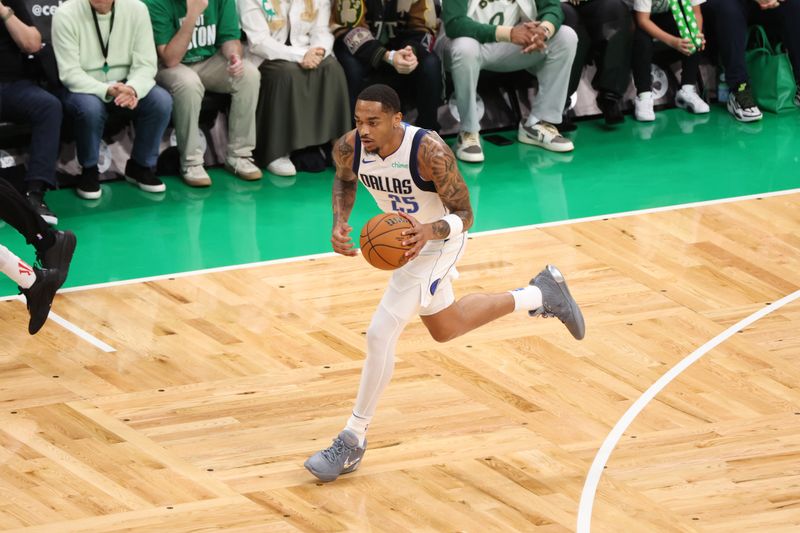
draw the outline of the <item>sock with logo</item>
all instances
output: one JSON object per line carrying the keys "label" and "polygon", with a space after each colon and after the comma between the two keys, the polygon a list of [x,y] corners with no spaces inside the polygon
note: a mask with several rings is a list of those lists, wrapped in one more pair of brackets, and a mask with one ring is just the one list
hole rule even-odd
{"label": "sock with logo", "polygon": [[0,245],[0,272],[4,273],[20,287],[26,289],[32,286],[36,279],[33,269],[4,246]]}
{"label": "sock with logo", "polygon": [[529,311],[537,309],[542,306],[542,294],[540,289],[532,284],[524,287],[509,291],[514,299],[515,306],[514,311]]}

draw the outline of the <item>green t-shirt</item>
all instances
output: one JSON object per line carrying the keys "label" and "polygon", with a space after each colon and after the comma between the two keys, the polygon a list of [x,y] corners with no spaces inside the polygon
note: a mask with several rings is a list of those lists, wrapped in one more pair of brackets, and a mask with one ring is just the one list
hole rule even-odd
{"label": "green t-shirt", "polygon": [[[207,8],[197,19],[190,44],[181,62],[188,64],[205,60],[215,54],[223,42],[241,39],[241,32],[235,0],[209,0]],[[178,31],[187,11],[185,0],[143,0],[147,6],[150,14],[156,46],[166,45]]]}

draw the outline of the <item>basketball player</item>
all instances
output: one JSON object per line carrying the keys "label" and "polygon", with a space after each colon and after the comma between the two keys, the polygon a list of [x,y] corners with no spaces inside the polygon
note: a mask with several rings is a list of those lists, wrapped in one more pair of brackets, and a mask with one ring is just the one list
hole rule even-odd
{"label": "basketball player", "polygon": [[344,135],[334,146],[336,173],[333,189],[333,208],[334,220],[331,241],[335,252],[348,256],[357,255],[350,237],[351,227],[348,223],[359,181],[366,186],[383,212],[400,212],[414,226],[404,233],[412,246],[407,253],[408,262],[394,272],[367,331],[367,352],[354,409],[346,425],[330,447],[311,456],[304,466],[321,481],[334,481],[339,475],[357,470],[367,445],[366,433],[381,394],[390,381],[394,366],[394,352],[399,335],[412,317],[418,313],[434,340],[444,343],[515,310],[528,312],[532,316],[557,316],[576,339],[583,339],[585,332],[583,316],[559,271],[550,264],[525,287],[499,294],[471,294],[455,302],[451,281],[459,276],[454,266],[463,253],[473,218],[468,189],[459,172],[453,152],[436,133],[403,123],[398,94],[387,85],[372,85],[360,93],[355,108],[356,129]]}
{"label": "basketball player", "polygon": [[66,279],[76,244],[75,235],[69,231],[57,231],[49,226],[14,187],[4,180],[0,179],[0,218],[13,227],[26,238],[27,242],[35,247],[38,260],[43,268],[31,267],[0,243],[0,271],[18,284],[21,293],[26,296],[26,303],[30,316],[28,330],[31,335],[37,333],[47,320],[54,296]]}

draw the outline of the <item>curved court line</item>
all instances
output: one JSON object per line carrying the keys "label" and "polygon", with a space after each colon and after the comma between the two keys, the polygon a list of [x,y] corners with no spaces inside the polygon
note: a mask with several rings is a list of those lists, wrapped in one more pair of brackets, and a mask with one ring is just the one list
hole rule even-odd
{"label": "curved court line", "polygon": [[623,434],[636,417],[657,394],[678,375],[708,352],[726,340],[738,331],[747,327],[761,318],[795,300],[800,298],[800,289],[791,294],[761,309],[730,327],[697,349],[673,367],[643,393],[624,414],[610,432],[597,452],[586,479],[580,499],[577,523],[577,533],[590,533],[592,509],[599,481],[606,464],[613,450]]}
{"label": "curved court line", "polygon": [[[612,219],[642,215],[742,201],[788,195],[800,193],[800,188],[792,189],[702,201],[629,211],[553,221],[535,224],[470,233],[469,237],[479,237],[575,224],[600,220]],[[336,256],[335,252],[324,252],[314,254],[215,267],[167,274],[161,274],[145,277],[106,282],[60,289],[58,293],[67,293],[147,282],[205,274],[243,269]],[[0,296],[0,302],[16,299],[17,295]]]}

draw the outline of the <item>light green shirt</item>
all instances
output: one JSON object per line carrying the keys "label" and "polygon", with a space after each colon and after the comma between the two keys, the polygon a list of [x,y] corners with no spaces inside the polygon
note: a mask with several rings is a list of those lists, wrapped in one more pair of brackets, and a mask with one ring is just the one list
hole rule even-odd
{"label": "light green shirt", "polygon": [[58,8],[53,18],[52,39],[61,81],[70,92],[77,93],[93,94],[106,101],[110,100],[106,93],[109,85],[118,81],[124,81],[136,91],[138,98],[144,98],[155,84],[154,80],[157,70],[157,59],[151,24],[146,6],[139,0],[114,0],[115,11],[113,28],[109,39],[111,13],[97,15],[103,42],[108,41],[108,73],[103,70],[104,60],[102,50],[95,25],[89,0],[69,0]]}

